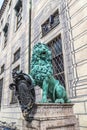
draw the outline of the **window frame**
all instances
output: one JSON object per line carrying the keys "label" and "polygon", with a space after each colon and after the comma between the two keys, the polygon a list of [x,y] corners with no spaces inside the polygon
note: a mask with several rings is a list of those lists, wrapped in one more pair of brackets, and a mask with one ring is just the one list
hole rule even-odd
{"label": "window frame", "polygon": [[5,69],[5,65],[4,63],[1,67],[1,73],[0,74],[4,73]]}
{"label": "window frame", "polygon": [[20,69],[20,65],[17,65],[13,70],[13,72],[19,71]]}
{"label": "window frame", "polygon": [[21,49],[22,48],[18,48],[14,54],[13,63],[14,63],[20,59]]}
{"label": "window frame", "polygon": [[[59,10],[58,9],[53,14],[50,15],[49,18],[41,25],[41,30],[42,30],[42,37],[46,36],[46,34],[48,34],[51,30],[54,29],[56,26],[60,24],[60,20],[59,20]],[[47,29],[47,31],[45,32],[44,29]],[[53,19],[53,21],[51,21]],[[54,22],[57,21],[57,22]],[[56,19],[58,19],[56,20]]]}
{"label": "window frame", "polygon": [[[63,56],[62,37],[61,37],[61,34],[60,34],[54,38],[51,41],[46,44],[48,45],[52,52],[53,52],[52,55],[53,74],[55,78],[57,78],[63,86],[66,88],[66,80],[65,80],[64,56]],[[52,44],[56,44],[52,42],[55,41],[56,39],[58,40],[59,39],[61,40],[61,50],[60,51],[62,52],[58,54],[57,55],[54,53],[54,50],[51,49],[52,46]],[[62,65],[62,69],[60,69],[60,71],[59,71],[59,68],[61,68]],[[54,59],[56,59],[56,62],[54,62]],[[58,61],[60,61],[61,60],[61,62],[59,64]],[[59,42],[57,44],[59,44]],[[56,64],[58,65],[56,66]],[[62,77],[64,78],[62,79]],[[60,80],[61,78],[62,80]],[[58,59],[58,58],[60,58]],[[59,60],[59,59],[61,59]],[[58,67],[58,66],[60,66]],[[60,76],[58,77],[58,76]],[[59,45],[58,46],[59,46]],[[58,50],[57,50],[58,51]],[[54,63],[53,62],[54,62]]]}
{"label": "window frame", "polygon": [[[17,98],[15,95],[15,90],[12,90],[11,96],[10,105],[17,104],[18,103]],[[18,64],[14,69],[13,67],[13,72],[20,71],[20,65]]]}
{"label": "window frame", "polygon": [[5,48],[7,44],[8,38],[9,27],[9,23],[7,22],[4,27],[3,29],[4,35],[4,48]]}
{"label": "window frame", "polygon": [[16,32],[18,30],[22,23],[21,20],[22,22],[22,12],[23,8],[22,5],[22,1],[20,0],[18,0],[16,4],[14,10],[15,8],[16,16]]}

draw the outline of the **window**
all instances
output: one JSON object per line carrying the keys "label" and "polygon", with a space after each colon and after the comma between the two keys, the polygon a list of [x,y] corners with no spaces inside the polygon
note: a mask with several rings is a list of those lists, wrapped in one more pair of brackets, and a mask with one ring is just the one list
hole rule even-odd
{"label": "window", "polygon": [[5,65],[4,63],[1,67],[1,75],[4,71],[5,69]]}
{"label": "window", "polygon": [[17,67],[13,69],[13,72],[16,72],[20,70],[20,65],[17,66]]}
{"label": "window", "polygon": [[17,103],[17,97],[15,95],[15,90],[12,90],[11,100],[10,104],[14,104]]}
{"label": "window", "polygon": [[53,13],[55,14],[50,15],[50,17],[46,20],[44,24],[43,23],[41,27],[42,29],[42,36],[44,36],[55,27],[60,23],[59,20],[59,11],[58,10]]}
{"label": "window", "polygon": [[18,1],[15,7],[16,15],[16,29],[17,31],[19,27],[20,27],[22,19],[22,2],[23,1],[19,0]]}
{"label": "window", "polygon": [[16,62],[20,57],[20,47],[14,54],[14,62]]}
{"label": "window", "polygon": [[8,24],[10,20],[10,15],[8,15],[7,20]]}
{"label": "window", "polygon": [[1,21],[1,25],[3,25],[3,18]]}
{"label": "window", "polygon": [[[14,104],[17,103],[17,97],[15,95],[15,90],[12,90],[12,93],[11,100],[10,104]],[[20,65],[19,65],[12,70],[15,72],[20,70]]]}
{"label": "window", "polygon": [[4,29],[3,28],[4,36],[4,48],[7,44],[8,36],[8,31],[9,23],[6,23]]}
{"label": "window", "polygon": [[1,107],[1,106],[2,94],[3,83],[3,79],[0,79],[0,109]]}
{"label": "window", "polygon": [[62,46],[61,35],[59,35],[59,36],[55,38],[50,42],[49,41],[48,45],[50,48],[52,52],[52,56],[53,58],[52,57],[53,69],[55,78],[59,80],[61,84],[65,87],[65,83],[64,68],[63,57]]}

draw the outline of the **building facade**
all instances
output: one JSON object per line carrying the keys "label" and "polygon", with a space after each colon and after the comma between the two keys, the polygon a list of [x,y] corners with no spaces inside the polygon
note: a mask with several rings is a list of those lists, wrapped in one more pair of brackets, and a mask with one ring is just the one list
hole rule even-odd
{"label": "building facade", "polygon": [[9,89],[9,85],[12,81],[12,71],[21,70],[24,72],[28,73],[28,59],[29,33],[29,2],[26,0],[20,1],[22,0],[4,0],[4,2],[0,11],[0,56],[1,54],[0,63],[0,89],[3,91],[0,91],[0,95],[2,95],[0,99],[1,106],[0,111],[0,120],[11,122],[18,122],[18,127],[22,128],[21,123],[20,123],[23,117],[22,116],[20,108],[17,102],[17,100],[14,94],[15,93],[10,90]]}
{"label": "building facade", "polygon": [[[86,32],[87,16],[87,4],[86,0],[55,0],[55,2],[51,0],[46,0],[48,1],[42,0],[35,0],[33,1],[32,18],[32,32],[31,39],[32,37],[31,44],[33,49],[33,45],[40,41],[46,43],[51,48],[53,57],[53,61],[54,75],[65,87],[69,97],[75,105],[74,106],[74,111],[79,119],[79,125],[81,130],[86,130],[87,128],[87,79],[87,71],[86,73],[87,59],[86,57],[87,53],[86,45],[87,37],[86,39],[87,30]],[[37,89],[37,93],[38,91],[38,87]]]}
{"label": "building facade", "polygon": [[[0,57],[0,66],[1,70],[0,77],[0,87],[1,91],[0,103],[1,101],[0,119],[8,122],[13,121],[17,122],[18,127],[22,128],[22,122],[23,118],[16,98],[13,91],[9,90],[9,85],[12,81],[11,73],[13,69],[15,71],[20,69],[27,73],[28,73],[29,59],[29,50],[31,50],[31,56],[32,54],[32,50],[34,45],[38,42],[43,42],[47,44],[50,48],[52,52],[53,59],[52,60],[54,72],[54,75],[66,89],[69,97],[75,105],[74,106],[74,111],[76,114],[79,121],[80,130],[86,130],[87,128],[87,83],[86,85],[87,79],[87,73],[86,71],[87,61],[86,57],[87,53],[87,46],[86,42],[87,40],[86,36],[87,30],[86,31],[87,17],[87,4],[86,0],[54,0],[56,1],[50,0],[32,0],[31,21],[30,25],[30,19],[29,10],[30,4],[28,0],[5,0],[0,11]],[[41,98],[41,91],[39,87],[36,87],[36,92],[37,94],[36,99],[38,102]],[[30,32],[29,31],[29,27],[31,24],[31,36],[29,37]],[[31,39],[31,45],[28,43]]]}

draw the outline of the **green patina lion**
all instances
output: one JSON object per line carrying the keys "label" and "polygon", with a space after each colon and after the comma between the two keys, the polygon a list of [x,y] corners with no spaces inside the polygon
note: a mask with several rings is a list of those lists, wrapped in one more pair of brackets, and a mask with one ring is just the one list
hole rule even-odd
{"label": "green patina lion", "polygon": [[41,87],[43,91],[42,95],[42,99],[41,102],[44,103],[50,102],[55,103],[69,103],[70,101],[67,97],[67,95],[64,87],[60,84],[58,80],[56,80],[53,76],[52,58],[52,55],[50,50],[46,44],[39,43],[35,45],[33,49],[33,51],[31,63],[31,70],[30,74],[34,80],[35,84],[35,86],[37,85]]}

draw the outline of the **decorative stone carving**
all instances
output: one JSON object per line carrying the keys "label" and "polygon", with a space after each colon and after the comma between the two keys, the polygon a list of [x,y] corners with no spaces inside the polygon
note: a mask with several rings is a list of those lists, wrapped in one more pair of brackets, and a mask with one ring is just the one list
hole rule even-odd
{"label": "decorative stone carving", "polygon": [[21,107],[22,112],[25,119],[30,121],[33,119],[29,118],[30,113],[31,114],[32,113],[35,101],[35,93],[34,89],[33,80],[30,76],[24,73],[23,74],[21,70],[20,72],[14,72],[12,73],[13,79],[13,83],[11,83],[9,87],[10,87],[11,90],[15,89],[15,93],[18,99],[19,103]]}

